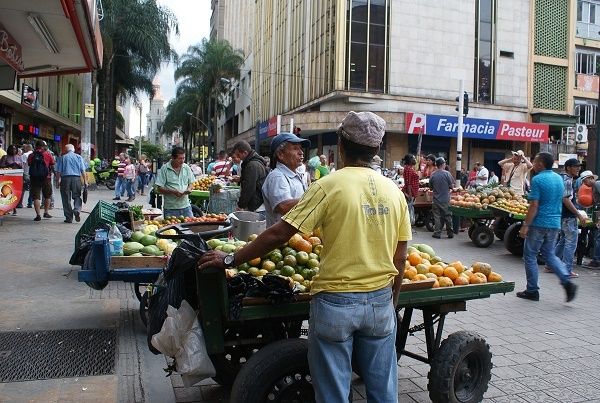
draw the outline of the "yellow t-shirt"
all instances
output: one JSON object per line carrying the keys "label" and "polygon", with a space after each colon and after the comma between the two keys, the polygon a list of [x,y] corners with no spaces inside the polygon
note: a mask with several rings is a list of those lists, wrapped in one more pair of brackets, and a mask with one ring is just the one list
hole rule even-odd
{"label": "yellow t-shirt", "polygon": [[321,255],[321,265],[319,274],[313,278],[311,289],[312,295],[323,291],[332,292],[365,292],[377,290],[389,285],[398,273],[393,263],[393,258],[399,241],[407,241],[411,239],[411,227],[406,201],[403,194],[393,182],[369,168],[345,167],[313,183],[296,206],[285,215],[282,219],[303,233],[311,233],[315,228],[320,228],[324,246]]}

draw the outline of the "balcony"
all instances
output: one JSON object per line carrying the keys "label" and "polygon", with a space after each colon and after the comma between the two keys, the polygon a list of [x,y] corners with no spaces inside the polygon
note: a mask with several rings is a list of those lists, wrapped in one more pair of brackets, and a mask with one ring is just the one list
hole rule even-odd
{"label": "balcony", "polygon": [[600,40],[600,24],[595,24],[583,22],[577,22],[576,31],[576,37],[595,40]]}
{"label": "balcony", "polygon": [[584,74],[576,74],[576,89],[582,91],[598,93],[600,86],[600,80],[598,75]]}

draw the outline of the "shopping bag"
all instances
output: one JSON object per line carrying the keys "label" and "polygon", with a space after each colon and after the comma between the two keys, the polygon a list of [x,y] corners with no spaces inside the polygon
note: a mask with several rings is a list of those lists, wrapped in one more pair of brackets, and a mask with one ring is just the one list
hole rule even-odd
{"label": "shopping bag", "polygon": [[87,185],[84,185],[82,193],[82,199],[84,204],[87,203],[88,195],[88,190]]}
{"label": "shopping bag", "polygon": [[410,221],[411,226],[414,226],[416,222],[416,218],[414,208],[414,198],[410,198],[410,199],[411,200],[407,199],[407,204],[409,213]]}

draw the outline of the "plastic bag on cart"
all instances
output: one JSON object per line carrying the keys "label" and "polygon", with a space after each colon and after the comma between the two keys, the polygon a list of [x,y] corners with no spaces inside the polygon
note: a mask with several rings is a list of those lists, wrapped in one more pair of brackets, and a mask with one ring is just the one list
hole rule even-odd
{"label": "plastic bag on cart", "polygon": [[168,305],[178,309],[185,298],[195,309],[197,305],[196,274],[197,261],[209,248],[204,240],[199,236],[184,240],[173,252],[164,271],[150,288],[154,291],[149,295],[148,314],[147,339],[149,349],[155,354],[160,354],[153,346],[151,342],[152,336],[159,332],[167,316]]}
{"label": "plastic bag on cart", "polygon": [[69,265],[74,265],[83,266],[84,264],[85,258],[88,253],[91,249],[94,240],[94,236],[86,234],[82,234],[80,238],[80,244],[78,248],[73,253],[69,261]]}
{"label": "plastic bag on cart", "polygon": [[174,358],[176,371],[181,375],[184,386],[190,387],[204,379],[215,376],[216,372],[207,352],[203,333],[194,310],[187,301],[183,300],[179,309],[175,309],[171,305],[167,309],[167,317],[160,331],[152,337],[152,344],[155,348],[166,356]]}

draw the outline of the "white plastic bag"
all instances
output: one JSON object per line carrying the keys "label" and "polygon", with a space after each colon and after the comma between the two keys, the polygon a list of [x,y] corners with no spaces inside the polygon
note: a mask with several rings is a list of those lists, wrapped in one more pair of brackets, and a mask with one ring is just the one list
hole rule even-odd
{"label": "white plastic bag", "polygon": [[181,375],[185,387],[192,386],[204,379],[215,376],[216,372],[207,352],[204,337],[195,312],[185,299],[178,310],[169,305],[167,312],[167,317],[160,331],[152,337],[152,345],[163,354],[175,359],[177,372]]}

